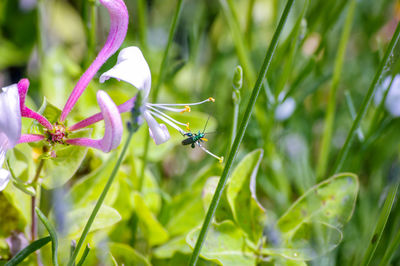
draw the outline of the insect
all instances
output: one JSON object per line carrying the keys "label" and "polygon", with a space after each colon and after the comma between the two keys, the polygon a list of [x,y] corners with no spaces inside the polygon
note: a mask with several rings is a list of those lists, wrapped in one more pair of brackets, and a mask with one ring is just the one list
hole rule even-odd
{"label": "insect", "polygon": [[220,163],[224,162],[223,161],[223,157],[220,157],[214,154],[209,151],[204,147],[203,147],[201,143],[205,141],[209,141],[205,138],[205,130],[207,126],[209,119],[209,117],[202,132],[198,131],[198,133],[187,132],[183,133],[183,137],[188,137],[182,141],[182,145],[191,145],[191,148],[195,148],[196,143],[203,151],[204,151],[215,158],[219,160]]}

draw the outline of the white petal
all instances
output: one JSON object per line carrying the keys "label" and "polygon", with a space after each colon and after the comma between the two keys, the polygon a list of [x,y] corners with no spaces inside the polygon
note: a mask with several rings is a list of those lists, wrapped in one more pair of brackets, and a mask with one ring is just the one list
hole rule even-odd
{"label": "white petal", "polygon": [[281,103],[276,107],[275,112],[275,119],[279,121],[283,121],[289,118],[293,113],[295,109],[296,105],[296,103],[294,99],[290,97],[289,97],[282,103]]}
{"label": "white petal", "polygon": [[374,102],[376,106],[380,106],[379,105],[382,100],[384,93],[388,87],[391,81],[391,77],[389,76],[385,78],[385,79],[377,89],[374,98]]}
{"label": "white petal", "polygon": [[389,113],[394,117],[399,117],[400,115],[400,75],[397,75],[394,79],[389,92],[386,99],[385,105]]}
{"label": "white petal", "polygon": [[149,131],[150,135],[153,139],[154,140],[156,145],[162,144],[170,139],[170,135],[167,128],[164,124],[159,124],[151,115],[148,111],[143,112],[143,116],[147,123],[149,127]]}
{"label": "white petal", "polygon": [[10,172],[4,169],[0,169],[0,191],[4,190],[6,187],[10,179]]}
{"label": "white petal", "polygon": [[100,76],[100,82],[102,83],[110,78],[113,78],[127,82],[134,86],[139,90],[143,90],[144,94],[144,98],[147,98],[150,90],[151,84],[151,73],[148,65],[141,51],[138,47],[132,46],[124,49],[119,53],[117,63],[115,66]]}
{"label": "white petal", "polygon": [[5,148],[10,149],[16,145],[21,136],[21,118],[18,88],[16,84],[6,87],[2,88],[0,95],[0,144]]}

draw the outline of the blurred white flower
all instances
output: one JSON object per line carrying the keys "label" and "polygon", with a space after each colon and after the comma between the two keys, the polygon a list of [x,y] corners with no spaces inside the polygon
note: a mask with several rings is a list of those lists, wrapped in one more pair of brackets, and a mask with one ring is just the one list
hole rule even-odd
{"label": "blurred white flower", "polygon": [[293,113],[296,107],[296,103],[294,99],[291,97],[286,98],[283,102],[283,100],[285,97],[285,93],[283,92],[279,94],[278,100],[279,102],[275,110],[275,119],[279,121],[283,121],[289,118]]}
{"label": "blurred white flower", "polygon": [[[389,89],[385,102],[385,106],[388,112],[394,117],[399,117],[400,115],[400,75],[396,75]],[[374,101],[377,106],[380,104],[383,99],[385,93],[389,86],[391,82],[392,78],[391,76],[387,76],[382,83],[377,89],[375,96]]]}
{"label": "blurred white flower", "polygon": [[37,3],[37,0],[19,0],[19,7],[22,11],[27,12],[31,11],[32,10],[36,7]]}
{"label": "blurred white flower", "polygon": [[7,185],[10,179],[10,172],[6,170],[1,168],[4,163],[7,150],[12,148],[16,145],[19,140],[21,136],[21,117],[19,97],[18,88],[17,84],[10,85],[12,86],[5,87],[0,90],[0,191],[2,191]]}

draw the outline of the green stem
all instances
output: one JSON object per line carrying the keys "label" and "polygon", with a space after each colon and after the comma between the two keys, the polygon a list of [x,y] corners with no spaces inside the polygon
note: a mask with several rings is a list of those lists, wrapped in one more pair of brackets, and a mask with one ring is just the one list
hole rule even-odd
{"label": "green stem", "polygon": [[237,127],[239,116],[239,102],[234,102],[233,113],[232,129],[231,132],[231,140],[230,142],[231,148],[234,142],[234,139],[236,135]]}
{"label": "green stem", "polygon": [[389,265],[389,263],[392,257],[400,245],[400,230],[398,230],[397,233],[393,239],[390,243],[379,265],[380,266],[384,266]]}
{"label": "green stem", "polygon": [[285,24],[289,13],[293,5],[294,0],[288,0],[276,30],[267,51],[265,58],[254,87],[242,121],[237,134],[222,174],[208,210],[190,260],[189,265],[196,265],[202,247],[205,241],[205,237],[213,219],[216,209],[217,208],[231,169],[240,145],[242,141],[248,124],[255,104],[262,86],[262,83],[268,72],[271,61],[276,49],[280,35]]}
{"label": "green stem", "polygon": [[[347,105],[348,106],[350,115],[352,120],[354,120],[356,117],[356,113],[353,101],[352,100],[350,93],[347,89],[345,92],[345,97]],[[357,130],[357,134],[360,141],[363,141],[364,139],[364,135],[361,129],[362,128],[358,128]]]}
{"label": "green stem", "polygon": [[362,266],[370,265],[369,264],[373,256],[382,236],[385,227],[392,209],[393,204],[395,200],[399,184],[398,181],[395,185],[391,184],[388,194],[374,231],[370,239],[369,244],[364,255],[361,265]]}
{"label": "green stem", "polygon": [[366,113],[370,103],[372,100],[374,94],[375,88],[391,55],[392,54],[400,36],[400,22],[399,22],[396,29],[391,41],[381,62],[370,86],[358,112],[356,118],[353,123],[349,133],[341,150],[340,151],[333,168],[334,169],[333,173],[338,173],[342,168],[343,164],[346,159],[351,146],[352,142],[357,130],[360,126],[362,120]]}
{"label": "green stem", "polygon": [[[164,78],[167,62],[169,52],[176,30],[178,20],[183,7],[183,0],[178,0],[177,5],[173,19],[171,25],[168,38],[167,44],[165,49],[160,67],[158,79],[156,84],[153,90],[153,102],[157,102],[159,90]],[[139,191],[141,191],[143,185],[145,169],[147,162],[148,153],[150,138],[149,134],[146,135],[144,151],[142,161],[143,159],[143,164],[140,172],[139,179]]]}
{"label": "green stem", "polygon": [[317,176],[320,180],[324,177],[328,163],[329,156],[331,145],[336,110],[337,90],[342,71],[344,59],[345,57],[347,44],[349,39],[352,23],[354,16],[356,4],[356,0],[352,0],[349,7],[345,23],[341,37],[337,54],[335,64],[331,87],[329,95],[328,105],[325,120],[325,125],[322,139],[322,143],[316,172]]}
{"label": "green stem", "polygon": [[247,15],[246,20],[246,25],[245,34],[247,42],[248,47],[251,47],[252,45],[252,26],[253,12],[255,1],[256,0],[249,0],[248,3]]}
{"label": "green stem", "polygon": [[85,226],[80,238],[72,255],[68,263],[69,266],[73,265],[78,254],[81,248],[82,247],[96,216],[99,211],[112,184],[114,180],[128,148],[134,132],[133,130],[129,130],[129,134],[125,144],[122,150],[111,174],[98,200],[97,201],[95,206]]}

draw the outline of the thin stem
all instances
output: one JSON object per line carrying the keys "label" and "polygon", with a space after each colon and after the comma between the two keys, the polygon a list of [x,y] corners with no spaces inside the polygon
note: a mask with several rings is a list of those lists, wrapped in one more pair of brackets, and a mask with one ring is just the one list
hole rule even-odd
{"label": "thin stem", "polygon": [[390,243],[379,265],[380,266],[384,266],[389,265],[389,263],[392,257],[400,245],[400,230],[398,230],[395,236],[391,242]]}
{"label": "thin stem", "polygon": [[98,200],[97,201],[95,206],[85,226],[80,238],[72,255],[68,263],[69,266],[73,265],[78,254],[88,234],[96,216],[99,211],[112,184],[120,167],[124,157],[128,148],[134,132],[133,130],[129,130],[129,134],[125,144],[121,152],[110,176]]}
{"label": "thin stem", "polygon": [[[177,5],[174,16],[172,20],[167,43],[163,56],[162,61],[160,67],[158,79],[156,84],[153,90],[153,102],[156,103],[157,101],[159,90],[164,78],[167,62],[169,52],[176,30],[178,20],[181,12],[183,8],[183,0],[178,0]],[[150,138],[149,134],[146,135],[144,150],[143,157],[143,162],[139,177],[139,191],[141,191],[144,177],[145,169],[147,162],[148,153]]]}
{"label": "thin stem", "polygon": [[248,3],[247,15],[246,19],[245,38],[246,38],[248,47],[251,47],[252,45],[252,26],[253,12],[255,1],[256,0],[249,0]]}
{"label": "thin stem", "polygon": [[322,140],[321,148],[316,172],[317,178],[322,179],[325,175],[329,157],[334,126],[335,115],[336,111],[337,98],[336,96],[340,78],[342,72],[343,64],[346,52],[346,49],[350,34],[355,11],[356,4],[356,0],[352,0],[349,7],[345,23],[341,37],[337,53],[331,87],[329,94],[328,106],[325,118],[325,125]]}
{"label": "thin stem", "polygon": [[[35,211],[37,197],[38,199],[39,197],[40,184],[36,190],[36,195],[32,196],[31,199],[31,239],[33,242],[36,238],[37,232],[37,219]],[[39,178],[44,165],[44,160],[40,160],[39,164],[36,170],[35,175],[31,183],[32,184],[36,184]]]}
{"label": "thin stem", "polygon": [[362,120],[366,113],[371,101],[374,94],[375,88],[392,53],[393,53],[394,49],[398,42],[400,35],[400,22],[399,22],[396,29],[391,41],[381,62],[366,95],[357,114],[357,116],[353,123],[349,133],[341,150],[340,151],[333,168],[334,169],[333,173],[338,173],[342,168],[343,164],[346,159],[351,146],[352,142],[357,130],[360,126]]}
{"label": "thin stem", "polygon": [[234,139],[236,135],[238,121],[239,119],[239,102],[234,102],[233,113],[232,129],[231,132],[231,140],[230,142],[231,148],[234,142]]}
{"label": "thin stem", "polygon": [[222,174],[208,210],[199,235],[195,245],[193,253],[190,260],[189,265],[196,265],[202,247],[205,241],[206,235],[213,219],[216,209],[217,208],[231,169],[240,145],[242,141],[248,124],[255,104],[262,86],[262,84],[268,72],[271,61],[276,49],[280,35],[285,24],[289,13],[293,5],[294,0],[288,0],[276,30],[267,51],[265,58],[254,87],[242,121],[231,150],[228,156],[228,158]]}
{"label": "thin stem", "polygon": [[146,51],[148,50],[147,37],[147,14],[146,1],[144,0],[138,0],[137,3],[137,8],[138,12],[137,12],[139,32],[139,37],[142,48]]}

